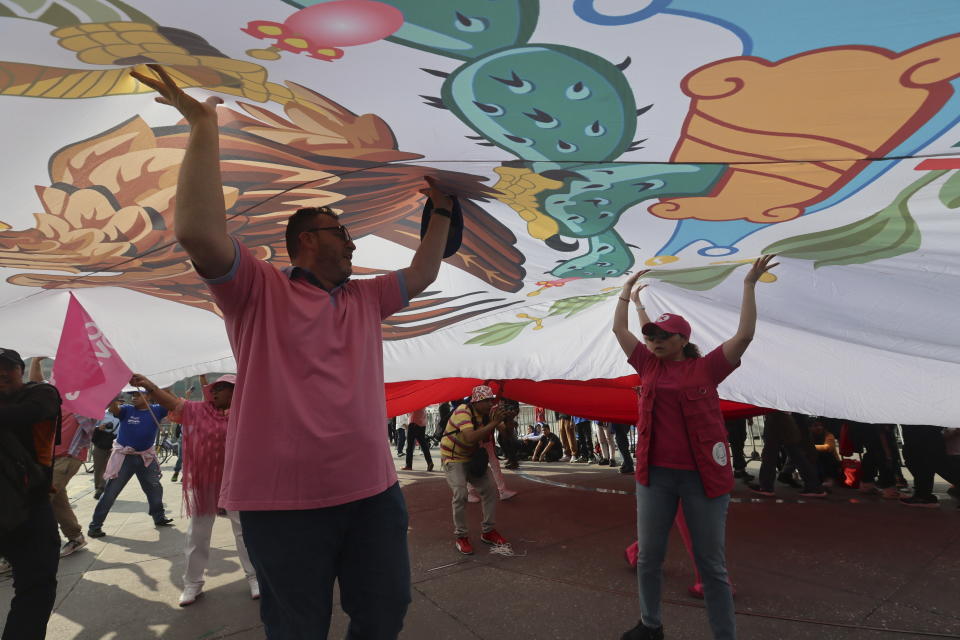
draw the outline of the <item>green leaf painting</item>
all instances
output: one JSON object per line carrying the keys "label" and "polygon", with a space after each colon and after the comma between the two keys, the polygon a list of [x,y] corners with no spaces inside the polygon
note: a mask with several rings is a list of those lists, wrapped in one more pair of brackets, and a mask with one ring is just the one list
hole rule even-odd
{"label": "green leaf painting", "polygon": [[891,204],[865,219],[837,228],[781,240],[766,247],[762,253],[774,253],[785,257],[812,260],[815,268],[834,265],[863,264],[916,251],[920,246],[921,234],[910,212],[908,204],[910,198],[927,185],[944,175],[947,171],[930,171],[900,192]]}
{"label": "green leaf painting", "polygon": [[494,346],[503,344],[511,341],[517,337],[523,330],[527,326],[534,322],[533,320],[522,322],[503,322],[488,326],[479,330],[468,332],[479,334],[466,342],[465,344],[476,344],[484,346]]}
{"label": "green leaf painting", "polygon": [[939,197],[944,206],[950,209],[954,209],[960,207],[960,171],[956,171],[946,180],[939,193]]}
{"label": "green leaf painting", "polygon": [[651,270],[644,278],[654,278],[662,282],[686,289],[698,291],[705,291],[713,288],[721,283],[736,269],[747,262],[741,262],[734,264],[713,265],[683,269],[669,270]]}
{"label": "green leaf painting", "polygon": [[594,295],[578,296],[555,301],[551,306],[547,317],[561,315],[566,318],[568,318],[589,308],[609,298],[618,292],[616,289],[610,291]]}

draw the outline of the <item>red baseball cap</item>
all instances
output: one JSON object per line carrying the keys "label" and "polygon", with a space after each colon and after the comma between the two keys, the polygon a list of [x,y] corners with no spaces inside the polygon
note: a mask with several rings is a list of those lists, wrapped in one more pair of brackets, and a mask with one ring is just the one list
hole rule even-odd
{"label": "red baseball cap", "polygon": [[678,334],[689,340],[691,332],[690,324],[681,316],[676,314],[665,313],[658,317],[656,321],[645,324],[642,328],[642,333],[648,335],[658,329],[664,332]]}

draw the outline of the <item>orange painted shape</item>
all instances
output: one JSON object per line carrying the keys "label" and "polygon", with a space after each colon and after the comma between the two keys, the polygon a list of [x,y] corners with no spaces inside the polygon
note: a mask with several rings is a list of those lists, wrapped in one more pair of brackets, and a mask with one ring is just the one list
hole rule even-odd
{"label": "orange painted shape", "polygon": [[648,210],[661,218],[715,220],[745,219],[755,222],[779,222],[799,216],[805,208],[833,195],[864,168],[869,157],[881,157],[901,143],[939,111],[954,92],[949,82],[960,75],[960,33],[923,44],[902,53],[866,46],[833,47],[806,52],[777,62],[746,56],[714,62],[691,72],[683,79],[682,88],[691,99],[689,113],[671,159],[676,162],[734,162],[724,181],[707,197],[675,198],[652,205]]}

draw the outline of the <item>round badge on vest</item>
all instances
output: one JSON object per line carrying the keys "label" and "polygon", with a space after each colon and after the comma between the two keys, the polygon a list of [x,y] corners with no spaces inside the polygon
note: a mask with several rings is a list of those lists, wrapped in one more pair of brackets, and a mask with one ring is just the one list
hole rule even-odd
{"label": "round badge on vest", "polygon": [[[444,250],[443,257],[448,258],[455,254],[459,249],[462,243],[462,236],[464,224],[462,210],[457,196],[451,196],[452,203],[451,220],[446,244]],[[433,204],[430,198],[427,198],[422,215],[421,222],[420,236],[421,241],[426,234],[433,208]]]}
{"label": "round badge on vest", "polygon": [[712,452],[713,459],[719,466],[727,466],[727,449],[725,444],[721,442],[717,442],[713,447]]}

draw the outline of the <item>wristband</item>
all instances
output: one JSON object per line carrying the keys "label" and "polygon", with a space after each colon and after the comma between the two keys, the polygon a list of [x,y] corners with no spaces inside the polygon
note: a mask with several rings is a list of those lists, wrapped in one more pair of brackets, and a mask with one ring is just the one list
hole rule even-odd
{"label": "wristband", "polygon": [[630,302],[629,298],[618,297],[620,301],[628,302],[628,303]]}
{"label": "wristband", "polygon": [[455,196],[451,196],[452,202],[452,209],[434,209],[431,200],[427,197],[421,219],[420,238],[423,239],[429,226],[430,217],[434,212],[449,219],[450,223],[443,254],[443,258],[448,258],[455,254],[461,246],[464,223],[462,211],[459,199]]}

